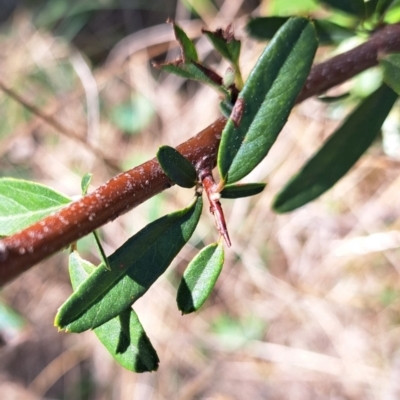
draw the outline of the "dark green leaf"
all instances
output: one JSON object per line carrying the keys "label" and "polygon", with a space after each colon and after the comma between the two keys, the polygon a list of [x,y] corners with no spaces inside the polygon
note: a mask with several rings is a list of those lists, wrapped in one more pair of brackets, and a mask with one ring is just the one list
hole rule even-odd
{"label": "dark green leaf", "polygon": [[11,235],[42,219],[46,216],[58,210],[67,204],[71,202],[71,199],[56,191],[43,185],[33,182],[10,178],[0,178],[0,236],[6,236]]}
{"label": "dark green leaf", "polygon": [[182,56],[182,60],[186,63],[186,62],[193,61],[197,62],[198,60],[198,56],[194,43],[193,43],[182,29],[182,28],[175,23],[171,22],[172,23],[176,39],[177,39],[180,44]]}
{"label": "dark green leaf", "polygon": [[108,271],[102,263],[90,276],[60,308],[55,320],[56,326],[67,331],[78,332],[98,327],[125,310],[146,292],[159,276],[163,274],[171,262],[191,236],[198,222],[202,207],[202,200],[199,196],[189,207],[163,217],[149,224],[126,242],[109,257],[109,261],[112,271]]}
{"label": "dark green leaf", "polygon": [[223,131],[218,156],[218,166],[221,178],[226,183],[234,183],[249,173],[267,154],[285,123],[297,97],[308,75],[317,46],[314,28],[306,18],[292,18],[279,31],[264,51],[252,71],[234,106],[231,117],[228,121]]}
{"label": "dark green leaf", "polygon": [[319,100],[325,103],[333,103],[347,98],[351,95],[350,94],[349,92],[346,92],[342,94],[337,96],[328,96],[324,95],[318,96],[318,100]]}
{"label": "dark green leaf", "polygon": [[[94,329],[96,335],[118,363],[127,369],[136,372],[145,372],[157,370],[159,362],[157,354],[145,332],[134,310],[130,307],[120,314],[104,324]],[[69,271],[72,285],[74,290],[87,279],[90,274],[96,269],[92,264],[84,260],[76,252],[72,252],[69,258]]]}
{"label": "dark green leaf", "polygon": [[383,68],[384,73],[383,74],[383,78],[385,83],[390,87],[398,94],[400,95],[400,53],[395,54],[387,55],[380,59],[380,63]]}
{"label": "dark green leaf", "polygon": [[217,74],[213,71],[205,67],[198,63],[192,62],[183,63],[182,60],[178,60],[170,63],[160,64],[153,64],[153,66],[162,70],[166,72],[171,73],[176,75],[187,79],[191,79],[209,85],[213,87],[225,95],[228,95],[228,91],[222,86],[222,78]]}
{"label": "dark green leaf", "polygon": [[377,5],[376,8],[376,12],[380,15],[382,15],[387,11],[394,1],[395,0],[379,0]]}
{"label": "dark green leaf", "polygon": [[224,100],[219,103],[220,110],[223,115],[227,118],[229,118],[232,112],[233,107],[231,103],[228,101]]}
{"label": "dark green leaf", "polygon": [[339,44],[344,40],[349,38],[355,36],[355,32],[352,30],[332,22],[327,20],[313,20],[318,40],[321,45]]}
{"label": "dark green leaf", "polygon": [[198,310],[204,303],[211,292],[222,269],[224,258],[224,253],[222,243],[215,243],[203,248],[190,263],[185,271],[177,293],[177,302],[179,310],[181,310],[184,315]]}
{"label": "dark green leaf", "polygon": [[202,31],[209,39],[213,45],[213,46],[221,55],[223,57],[229,61],[233,66],[237,66],[239,58],[241,45],[240,41],[235,39],[230,25],[226,30],[219,29],[214,32],[203,30]]}
{"label": "dark green leaf", "polygon": [[93,174],[91,173],[86,173],[82,178],[81,183],[81,187],[82,195],[86,195],[90,184],[92,180]]}
{"label": "dark green leaf", "polygon": [[278,31],[291,17],[271,16],[273,17],[263,17],[251,18],[248,22],[246,26],[247,33],[251,36],[257,39],[264,40],[270,40]]}
{"label": "dark green leaf", "polygon": [[388,86],[383,85],[363,101],[347,118],[339,128],[325,143],[322,147],[288,183],[276,197],[273,204],[274,210],[281,213],[293,210],[316,198],[334,185],[356,162],[368,148],[376,137],[383,123],[396,100],[397,96]]}
{"label": "dark green leaf", "polygon": [[[343,40],[356,35],[353,31],[341,26],[327,20],[313,20],[318,40],[320,45],[327,45],[339,43]],[[288,17],[262,17],[251,19],[248,23],[246,27],[249,34],[254,37],[261,40],[270,40],[284,23],[290,18]]]}
{"label": "dark green leaf", "polygon": [[335,9],[342,11],[351,15],[354,15],[363,18],[365,17],[365,5],[364,0],[319,0],[320,3],[323,3]]}
{"label": "dark green leaf", "polygon": [[220,194],[222,198],[226,198],[233,199],[247,197],[256,195],[262,192],[267,184],[264,183],[251,183],[247,184],[240,184],[226,185]]}
{"label": "dark green leaf", "polygon": [[379,0],[370,0],[366,2],[365,3],[365,10],[366,16],[367,18],[373,15],[376,11]]}
{"label": "dark green leaf", "polygon": [[177,184],[182,187],[188,188],[192,188],[196,184],[197,178],[197,174],[195,169],[193,165],[183,156],[175,149],[169,146],[164,145],[159,148],[157,154],[157,158],[160,165],[163,170],[168,177],[170,179]]}

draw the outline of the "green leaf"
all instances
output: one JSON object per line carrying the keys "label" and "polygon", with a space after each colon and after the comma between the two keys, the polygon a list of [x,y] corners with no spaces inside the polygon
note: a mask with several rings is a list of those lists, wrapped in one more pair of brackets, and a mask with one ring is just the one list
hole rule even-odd
{"label": "green leaf", "polygon": [[380,59],[380,64],[383,68],[383,78],[385,83],[390,87],[398,94],[400,95],[400,52],[395,54],[387,55]]}
{"label": "green leaf", "polygon": [[364,0],[319,0],[319,2],[327,5],[337,10],[339,10],[348,14],[364,18],[366,10],[365,9],[365,5]]}
{"label": "green leaf", "polygon": [[211,42],[214,48],[220,53],[222,57],[228,60],[233,66],[237,66],[239,59],[240,52],[241,46],[241,42],[235,39],[230,25],[226,30],[220,29],[216,30],[215,32],[209,31],[203,29],[202,31],[208,38]]}
{"label": "green leaf", "polygon": [[146,292],[149,288],[165,271],[171,262],[191,236],[198,222],[202,208],[202,197],[197,197],[193,203],[185,209],[167,215],[149,224],[126,242],[108,258],[112,271],[107,270],[102,263],[90,277],[81,284],[68,300],[61,306],[55,320],[56,326],[67,331],[79,332],[99,326],[124,311]]}
{"label": "green leaf", "polygon": [[247,197],[257,195],[263,191],[266,185],[265,183],[251,183],[247,184],[240,184],[226,185],[220,193],[222,198],[226,198],[233,199]]}
{"label": "green leaf", "polygon": [[229,118],[232,112],[233,106],[229,101],[225,100],[224,100],[219,103],[219,107],[222,114],[227,118]]}
{"label": "green leaf", "polygon": [[[129,307],[116,317],[102,325],[94,329],[95,334],[117,362],[125,368],[134,372],[145,372],[157,370],[159,362],[157,354],[145,332],[134,310]],[[69,271],[72,285],[74,290],[83,282],[84,282],[95,269],[94,265],[82,259],[77,252],[72,252],[69,257]]]}
{"label": "green leaf", "polygon": [[197,178],[197,174],[195,169],[193,165],[183,156],[175,149],[169,146],[164,145],[159,148],[157,154],[157,158],[160,165],[163,170],[168,177],[170,179],[177,184],[182,187],[188,188],[192,188],[196,184]]}
{"label": "green leaf", "polygon": [[300,91],[308,75],[317,46],[317,42],[313,26],[305,18],[294,18],[286,22],[264,51],[252,71],[231,113],[236,116],[239,110],[243,110],[239,123],[237,118],[230,118],[223,131],[218,156],[218,166],[221,178],[226,183],[234,183],[246,175],[265,157],[284,125]]}
{"label": "green leaf", "polygon": [[[319,45],[327,45],[339,43],[343,40],[355,35],[354,31],[327,20],[313,20]],[[270,40],[287,20],[288,21],[289,17],[263,17],[251,19],[246,26],[247,31],[251,36],[261,40]]]}
{"label": "green leaf", "polygon": [[217,73],[198,62],[197,52],[193,43],[179,26],[174,23],[173,24],[175,35],[180,44],[182,57],[172,62],[162,63],[163,64],[153,63],[154,67],[166,72],[171,73],[184,78],[195,80],[213,87],[219,91],[225,96],[229,96],[229,92],[221,85],[223,84],[222,79]]}
{"label": "green leaf", "polygon": [[153,66],[162,70],[166,72],[174,74],[183,78],[194,80],[210,86],[220,91],[223,95],[228,96],[229,94],[227,90],[222,86],[223,82],[221,77],[213,71],[205,67],[198,63],[193,62],[189,62],[185,63],[180,59],[173,62],[162,64],[157,64],[153,63]]}
{"label": "green leaf", "polygon": [[56,191],[46,186],[33,182],[11,178],[0,178],[0,236],[7,236],[15,233],[42,219],[46,216],[58,210],[67,204],[71,202],[71,199]]}
{"label": "green leaf", "polygon": [[355,32],[352,30],[332,22],[328,20],[322,20],[318,19],[313,21],[315,27],[318,40],[321,45],[325,45],[338,44],[344,40],[349,38],[355,36]]}
{"label": "green leaf", "polygon": [[221,272],[224,260],[224,251],[221,243],[215,243],[203,248],[190,263],[185,271],[177,293],[177,303],[179,309],[184,315],[198,310],[204,303],[213,289],[217,279]]}
{"label": "green leaf", "polygon": [[333,96],[321,95],[317,97],[321,102],[328,103],[333,103],[347,98],[350,96],[350,92],[343,92],[345,93],[335,96]]}
{"label": "green leaf", "polygon": [[379,15],[383,15],[387,11],[394,1],[395,0],[379,0],[377,5],[376,7],[376,11]]}
{"label": "green leaf", "polygon": [[397,98],[397,94],[384,84],[368,97],[352,112],[338,129],[325,143],[319,150],[288,183],[276,197],[273,203],[273,209],[280,213],[291,211],[305,204],[319,196],[334,185],[356,162],[368,148],[376,137],[383,123]]}
{"label": "green leaf", "polygon": [[81,191],[83,196],[85,196],[86,195],[91,182],[92,181],[93,175],[92,173],[87,173],[82,177],[81,182]]}
{"label": "green leaf", "polygon": [[194,61],[197,62],[198,60],[198,56],[194,43],[193,43],[182,29],[182,28],[175,23],[171,21],[170,22],[172,23],[175,35],[176,38],[179,43],[181,48],[182,58],[185,63],[190,61]]}
{"label": "green leaf", "polygon": [[366,16],[367,18],[373,15],[376,11],[379,0],[370,0],[365,2],[365,10]]}

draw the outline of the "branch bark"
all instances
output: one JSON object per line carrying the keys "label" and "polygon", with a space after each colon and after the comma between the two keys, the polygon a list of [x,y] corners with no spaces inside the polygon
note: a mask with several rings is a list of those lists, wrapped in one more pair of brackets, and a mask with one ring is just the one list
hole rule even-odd
{"label": "branch bark", "polygon": [[[37,263],[66,247],[77,240],[171,186],[171,182],[162,171],[155,158],[137,167],[116,176],[90,194],[72,203],[59,211],[16,234],[0,241],[0,286],[4,285]],[[310,97],[324,92],[378,63],[378,56],[382,53],[400,52],[400,24],[394,24],[383,28],[377,32],[365,43],[349,51],[313,67],[305,85],[297,100],[298,104]],[[214,166],[221,134],[227,119],[221,117],[194,137],[178,146],[177,149],[195,165],[206,156]]]}

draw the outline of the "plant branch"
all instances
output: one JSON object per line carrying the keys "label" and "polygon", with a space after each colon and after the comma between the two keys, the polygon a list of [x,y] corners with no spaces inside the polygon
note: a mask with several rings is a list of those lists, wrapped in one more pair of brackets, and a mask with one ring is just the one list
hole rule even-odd
{"label": "plant branch", "polygon": [[[4,285],[37,263],[66,247],[80,238],[135,207],[158,193],[170,187],[172,183],[162,171],[155,158],[139,166],[118,175],[101,186],[95,191],[72,203],[59,211],[16,234],[0,241],[0,285]],[[383,28],[374,34],[369,41],[345,53],[313,67],[306,83],[296,102],[299,103],[310,97],[321,93],[341,83],[378,63],[378,57],[381,53],[400,52],[400,23]],[[195,165],[205,157],[209,158],[214,166],[221,133],[227,120],[221,117],[208,127],[186,142],[177,147],[178,151],[191,161]]]}

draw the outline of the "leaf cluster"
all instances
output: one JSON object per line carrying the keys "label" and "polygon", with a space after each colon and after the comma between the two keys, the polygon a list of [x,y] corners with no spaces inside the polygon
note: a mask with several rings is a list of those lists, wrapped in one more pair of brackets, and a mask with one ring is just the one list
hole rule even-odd
{"label": "leaf cluster", "polygon": [[[214,165],[207,159],[194,165],[175,149],[169,146],[161,146],[157,153],[157,160],[172,184],[194,190],[194,198],[189,206],[153,221],[129,239],[110,256],[105,255],[98,233],[93,232],[102,262],[96,267],[81,258],[73,244],[69,259],[69,271],[74,292],[60,308],[55,319],[55,326],[68,332],[81,332],[91,328],[118,363],[134,372],[152,371],[158,369],[159,359],[132,306],[161,276],[191,237],[200,219],[203,206],[202,193],[206,193],[219,232],[229,246],[230,242],[220,200],[257,195],[264,189],[266,183],[237,183],[254,169],[267,155],[285,124],[308,75],[318,46],[336,43],[357,34],[361,27],[371,26],[377,30],[394,2],[384,0],[358,1],[329,0],[319,2],[349,16],[351,23],[345,27],[327,19],[292,18],[279,16],[251,19],[247,26],[249,34],[258,38],[271,40],[262,53],[246,81],[242,77],[239,63],[241,42],[235,38],[231,26],[214,32],[203,30],[217,52],[229,62],[230,68],[223,77],[208,67],[200,60],[194,43],[178,25],[171,22],[176,38],[180,45],[181,55],[178,60],[156,65],[159,69],[185,78],[199,81],[216,89],[222,96],[220,107],[227,120],[221,139],[217,157],[218,181],[213,176]],[[274,199],[273,208],[276,212],[285,212],[293,210],[316,198],[335,184],[357,161],[371,145],[400,93],[400,54],[381,55],[380,66],[383,71],[383,83],[377,90],[361,101],[332,135]],[[5,178],[0,180],[0,236],[8,236],[68,204],[71,199],[47,187],[29,182]],[[204,304],[215,285],[224,263],[224,248],[221,238],[202,249],[189,264],[184,273],[177,292],[177,306],[184,315],[196,311]],[[89,191],[91,177],[89,173],[83,177],[81,188],[83,196]]]}

